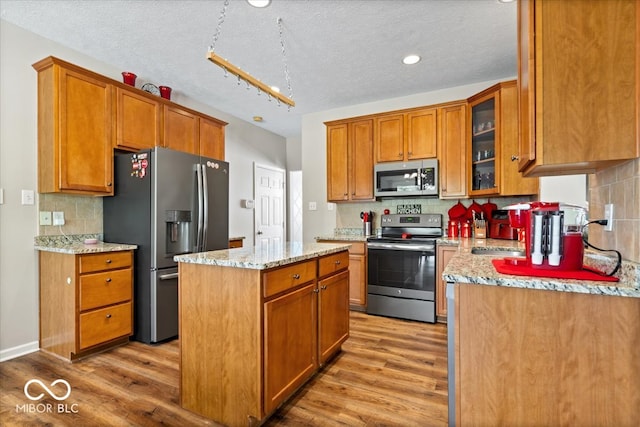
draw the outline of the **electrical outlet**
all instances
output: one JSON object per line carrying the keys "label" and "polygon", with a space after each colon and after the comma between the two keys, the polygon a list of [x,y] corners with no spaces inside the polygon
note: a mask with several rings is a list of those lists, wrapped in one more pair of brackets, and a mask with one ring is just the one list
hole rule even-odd
{"label": "electrical outlet", "polygon": [[52,212],[50,211],[40,211],[40,225],[43,226],[48,225],[52,225]]}
{"label": "electrical outlet", "polygon": [[65,224],[64,216],[64,212],[53,212],[53,223],[54,227],[56,225],[61,226]]}
{"label": "electrical outlet", "polygon": [[608,220],[607,221],[607,225],[604,228],[605,231],[613,231],[613,216],[614,205],[612,204],[605,204],[604,209],[604,219]]}
{"label": "electrical outlet", "polygon": [[314,211],[317,210],[317,203],[315,202],[309,202],[309,203],[308,207],[310,211]]}
{"label": "electrical outlet", "polygon": [[333,211],[335,208],[335,203],[329,202],[327,204],[327,210],[329,211]]}

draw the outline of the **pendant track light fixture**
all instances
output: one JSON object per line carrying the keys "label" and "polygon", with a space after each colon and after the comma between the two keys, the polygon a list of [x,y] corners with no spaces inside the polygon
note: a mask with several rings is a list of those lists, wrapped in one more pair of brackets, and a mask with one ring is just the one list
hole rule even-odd
{"label": "pendant track light fixture", "polygon": [[[223,69],[226,77],[231,74],[237,77],[237,84],[240,85],[244,82],[249,90],[250,86],[257,88],[257,94],[266,93],[269,100],[275,99],[279,106],[282,102],[287,105],[289,109],[295,106],[295,102],[291,99],[292,91],[286,57],[285,44],[284,46],[282,19],[278,17],[276,23],[278,25],[285,77],[289,92],[289,96],[282,95],[277,88],[267,85],[241,69],[219,55],[215,53],[215,45],[220,35],[221,28],[226,16],[226,10],[229,4],[229,0],[225,0],[218,22],[212,45],[211,45],[207,54],[207,59]],[[249,4],[256,7],[267,7],[271,0],[257,2],[265,5],[261,6],[254,5],[253,2],[248,0]]]}

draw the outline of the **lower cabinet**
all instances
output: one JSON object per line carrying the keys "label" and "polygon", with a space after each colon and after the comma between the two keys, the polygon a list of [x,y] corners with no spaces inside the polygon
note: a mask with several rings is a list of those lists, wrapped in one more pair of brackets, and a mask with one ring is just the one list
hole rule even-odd
{"label": "lower cabinet", "polygon": [[365,311],[367,303],[367,247],[366,242],[343,241],[337,240],[318,240],[318,242],[351,244],[349,251],[349,301],[350,309],[358,311]]}
{"label": "lower cabinet", "polygon": [[447,319],[446,283],[442,278],[442,274],[447,265],[456,252],[458,252],[458,246],[439,245],[437,250],[436,283],[436,294],[435,298],[436,302],[436,313],[437,321],[446,323]]}
{"label": "lower cabinet", "polygon": [[340,350],[342,343],[349,337],[349,254],[347,250],[340,252],[264,270],[186,263],[179,263],[180,333],[180,402],[182,407],[229,426],[259,425],[314,374],[327,361]]}
{"label": "lower cabinet", "polygon": [[91,353],[127,342],[132,332],[132,280],[133,276],[132,251],[122,251],[87,254],[71,254],[40,251],[40,349],[57,355],[68,360],[73,360]]}

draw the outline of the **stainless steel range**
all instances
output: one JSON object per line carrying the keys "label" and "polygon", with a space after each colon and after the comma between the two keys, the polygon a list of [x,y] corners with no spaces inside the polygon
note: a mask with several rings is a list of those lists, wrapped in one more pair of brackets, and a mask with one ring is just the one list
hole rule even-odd
{"label": "stainless steel range", "polygon": [[368,238],[368,290],[367,313],[378,315],[435,323],[435,299],[436,239],[442,236],[442,214],[415,214],[403,215],[395,214],[381,216],[381,236]]}

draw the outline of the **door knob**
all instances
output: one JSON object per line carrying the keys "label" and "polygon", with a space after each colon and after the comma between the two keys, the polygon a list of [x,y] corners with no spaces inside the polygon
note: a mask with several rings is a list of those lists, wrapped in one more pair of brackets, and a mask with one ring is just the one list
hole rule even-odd
{"label": "door knob", "polygon": [[257,234],[260,235],[264,233],[262,231],[258,231]]}
{"label": "door knob", "polygon": [[519,156],[516,155],[512,155],[511,157],[511,161],[514,161],[519,160]]}

